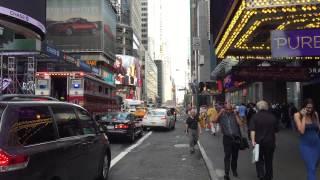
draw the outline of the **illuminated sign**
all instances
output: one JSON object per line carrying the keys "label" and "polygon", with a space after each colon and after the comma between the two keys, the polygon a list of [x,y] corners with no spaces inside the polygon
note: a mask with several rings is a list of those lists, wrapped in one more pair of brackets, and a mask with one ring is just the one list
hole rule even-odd
{"label": "illuminated sign", "polygon": [[92,66],[96,66],[97,65],[97,61],[95,60],[90,60],[86,61],[86,63]]}
{"label": "illuminated sign", "polygon": [[271,42],[272,56],[276,58],[287,57],[294,57],[315,56],[319,56],[320,54],[320,29],[307,29],[305,30],[282,31],[275,30],[277,31],[271,31]]}

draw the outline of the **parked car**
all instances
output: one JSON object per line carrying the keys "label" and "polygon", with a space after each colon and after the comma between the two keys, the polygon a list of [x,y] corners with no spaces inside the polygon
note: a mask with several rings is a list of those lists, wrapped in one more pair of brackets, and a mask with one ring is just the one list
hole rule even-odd
{"label": "parked car", "polygon": [[168,109],[162,108],[164,109],[155,109],[148,111],[148,112],[143,119],[142,123],[144,128],[148,128],[161,127],[169,129],[174,129],[175,127],[175,118],[174,116],[169,109]]}
{"label": "parked car", "polygon": [[98,30],[98,26],[97,24],[93,22],[89,22],[87,19],[81,18],[71,18],[67,20],[62,22],[58,22],[52,23],[48,25],[48,32],[53,33],[61,33],[71,36],[69,35],[73,35],[75,33],[81,33],[85,32],[87,33],[96,34]]}
{"label": "parked car", "polygon": [[108,178],[111,156],[108,138],[99,128],[98,124],[85,109],[77,105],[56,101],[32,101],[28,100],[14,101],[0,101],[0,179],[5,180],[63,180],[67,179],[71,180],[75,179],[80,180],[93,180],[98,179],[107,180]]}
{"label": "parked car", "polygon": [[130,142],[134,142],[136,138],[136,137],[144,135],[143,134],[142,120],[141,118],[137,118],[134,114],[127,112],[112,112],[110,113],[109,113],[97,116],[98,121],[104,128],[108,137],[112,138],[115,137],[122,137],[127,138]]}

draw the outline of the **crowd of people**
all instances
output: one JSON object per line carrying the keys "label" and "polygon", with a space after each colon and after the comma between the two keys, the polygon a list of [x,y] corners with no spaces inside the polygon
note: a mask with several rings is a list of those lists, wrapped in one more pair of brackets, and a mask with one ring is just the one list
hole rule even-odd
{"label": "crowd of people", "polygon": [[270,104],[263,100],[256,103],[234,105],[227,102],[223,104],[219,103],[208,107],[202,106],[198,114],[195,109],[190,109],[188,118],[186,121],[186,133],[190,139],[190,152],[194,153],[194,148],[203,129],[207,131],[211,131],[211,134],[215,136],[220,132],[223,136],[223,145],[225,157],[224,158],[225,173],[224,180],[230,180],[230,171],[234,177],[238,177],[237,164],[238,160],[239,150],[243,150],[243,147],[249,139],[253,148],[258,145],[259,149],[258,161],[255,161],[257,176],[259,180],[273,180],[273,159],[276,148],[276,133],[282,128],[291,128],[296,132],[300,134],[300,151],[302,159],[304,160],[307,171],[307,180],[316,180],[316,171],[320,158],[320,126],[318,113],[316,112],[314,104],[311,99],[307,99],[299,111],[293,103],[287,104]]}

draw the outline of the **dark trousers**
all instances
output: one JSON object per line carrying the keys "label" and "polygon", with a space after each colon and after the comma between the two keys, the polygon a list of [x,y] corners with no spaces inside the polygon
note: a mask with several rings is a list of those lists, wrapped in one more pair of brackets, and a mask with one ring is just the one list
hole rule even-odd
{"label": "dark trousers", "polygon": [[258,178],[262,178],[265,180],[272,180],[273,178],[273,157],[275,149],[275,145],[273,144],[260,144],[259,155],[259,160],[256,164],[256,169],[258,177]]}
{"label": "dark trousers", "polygon": [[233,172],[236,172],[237,170],[237,165],[239,150],[239,144],[236,142],[234,137],[226,136],[224,134],[223,139],[223,143],[225,156],[224,159],[225,171],[225,175],[229,175],[230,169],[230,165]]}

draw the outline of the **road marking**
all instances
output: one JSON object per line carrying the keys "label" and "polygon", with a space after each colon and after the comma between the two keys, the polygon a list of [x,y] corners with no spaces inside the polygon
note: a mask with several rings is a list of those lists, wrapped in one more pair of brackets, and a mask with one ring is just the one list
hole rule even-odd
{"label": "road marking", "polygon": [[187,144],[175,144],[174,147],[179,148],[186,148],[190,146]]}
{"label": "road marking", "polygon": [[218,180],[218,178],[215,170],[211,160],[209,158],[207,154],[202,146],[198,140],[198,146],[200,150],[202,156],[205,162],[207,168],[209,172],[210,178],[212,180]]}
{"label": "road marking", "polygon": [[135,148],[143,143],[143,141],[147,139],[152,133],[152,131],[151,131],[144,136],[138,141],[137,142],[126,149],[114,158],[111,161],[110,169],[114,166],[123,158],[130,152]]}

